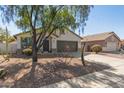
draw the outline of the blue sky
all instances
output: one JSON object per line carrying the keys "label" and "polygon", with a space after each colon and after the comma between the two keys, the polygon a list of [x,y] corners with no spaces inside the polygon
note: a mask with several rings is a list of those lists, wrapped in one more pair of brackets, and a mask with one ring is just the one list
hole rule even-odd
{"label": "blue sky", "polygon": [[114,31],[120,38],[124,39],[124,6],[105,6],[101,5],[103,6],[94,6],[94,8],[92,9],[90,14],[89,17],[88,21],[86,22],[87,24],[86,28],[85,26],[84,35],[86,35],[98,33],[105,32]]}
{"label": "blue sky", "polygon": [[[85,27],[84,31],[84,35],[88,35],[93,34],[105,32],[114,31],[120,38],[124,39],[124,6],[106,6],[101,5],[97,6],[93,6],[95,7],[91,10],[88,21],[86,22],[87,24]],[[12,35],[16,34],[22,31],[18,29],[17,28],[14,24],[14,23],[11,22],[8,26],[8,28],[10,31]],[[5,28],[5,24],[4,26],[0,20],[0,27],[1,25],[4,29]]]}

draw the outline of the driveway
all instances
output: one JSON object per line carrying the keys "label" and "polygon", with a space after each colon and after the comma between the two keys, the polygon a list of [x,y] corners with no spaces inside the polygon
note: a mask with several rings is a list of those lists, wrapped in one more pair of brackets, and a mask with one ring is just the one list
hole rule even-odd
{"label": "driveway", "polygon": [[85,55],[85,60],[89,61],[90,62],[101,63],[99,64],[109,65],[110,67],[109,69],[105,69],[105,70],[93,73],[78,77],[76,77],[72,79],[70,79],[63,81],[53,84],[46,86],[43,87],[48,88],[50,87],[55,88],[81,88],[79,87],[86,88],[109,88],[113,87],[117,88],[121,87],[122,89],[124,86],[124,59],[117,58],[101,55],[94,54],[90,54],[86,56]]}
{"label": "driveway", "polygon": [[117,58],[124,59],[124,54],[122,53],[101,53],[99,54],[104,55],[110,57]]}
{"label": "driveway", "polygon": [[116,66],[124,65],[124,59],[119,58],[115,57],[108,56],[104,55],[92,54],[88,54],[90,55],[85,56],[85,60],[89,61],[90,62],[97,62],[103,64],[109,65],[113,67]]}

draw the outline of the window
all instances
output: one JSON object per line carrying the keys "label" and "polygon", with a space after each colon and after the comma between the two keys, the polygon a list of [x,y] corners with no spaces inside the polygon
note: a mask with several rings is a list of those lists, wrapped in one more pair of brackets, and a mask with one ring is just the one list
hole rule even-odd
{"label": "window", "polygon": [[32,41],[31,37],[25,37],[27,38],[22,38],[21,40],[21,44],[22,48],[28,48],[32,45]]}

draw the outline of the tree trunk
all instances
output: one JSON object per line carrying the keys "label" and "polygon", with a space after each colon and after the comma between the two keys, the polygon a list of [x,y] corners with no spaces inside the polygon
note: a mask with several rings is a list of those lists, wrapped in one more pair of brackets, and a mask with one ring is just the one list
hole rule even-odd
{"label": "tree trunk", "polygon": [[36,37],[36,31],[33,31],[32,42],[32,65],[31,72],[31,76],[30,76],[33,81],[36,79],[34,79],[35,77],[35,69],[37,61],[37,50]]}
{"label": "tree trunk", "polygon": [[87,43],[84,43],[81,53],[81,59],[83,66],[87,65],[85,63],[84,57],[84,53],[85,45]]}

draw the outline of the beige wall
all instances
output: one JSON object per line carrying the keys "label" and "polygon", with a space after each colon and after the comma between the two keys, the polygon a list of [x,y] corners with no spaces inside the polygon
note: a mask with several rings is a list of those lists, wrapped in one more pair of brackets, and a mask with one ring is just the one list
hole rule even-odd
{"label": "beige wall", "polygon": [[19,37],[18,36],[16,42],[17,40],[17,49],[21,49],[21,38]]}
{"label": "beige wall", "polygon": [[106,39],[106,42],[118,42],[119,44],[119,40],[113,35],[109,37]]}
{"label": "beige wall", "polygon": [[[57,40],[68,41],[78,41],[78,48],[81,48],[81,38],[78,37],[69,31],[65,31],[65,34],[60,35],[58,38],[54,38],[56,37],[52,38],[52,49],[56,49],[57,47]],[[59,31],[58,30],[57,35],[59,35]]]}
{"label": "beige wall", "polygon": [[[115,51],[119,49],[120,47],[119,42],[120,42],[115,35],[113,35],[109,37],[104,41],[106,41],[106,47],[103,49],[106,51],[111,51],[113,49],[110,49],[107,45],[109,43],[114,43],[114,44],[116,47]],[[111,47],[112,48],[113,44]],[[113,51],[114,51],[115,50],[113,50]]]}

